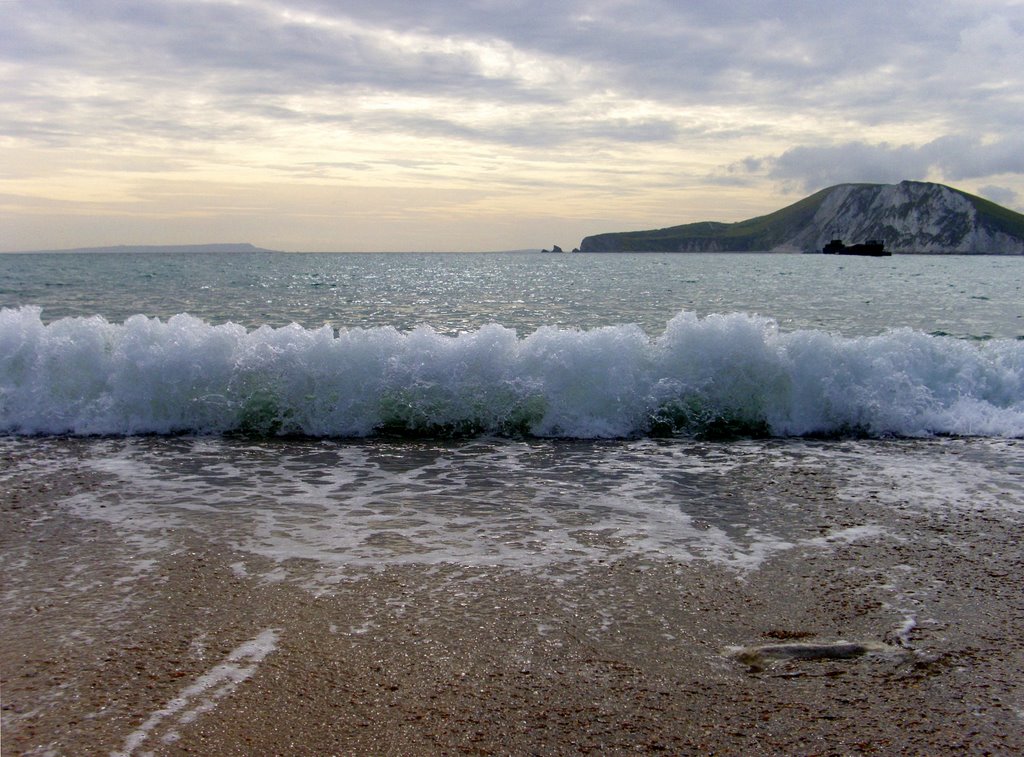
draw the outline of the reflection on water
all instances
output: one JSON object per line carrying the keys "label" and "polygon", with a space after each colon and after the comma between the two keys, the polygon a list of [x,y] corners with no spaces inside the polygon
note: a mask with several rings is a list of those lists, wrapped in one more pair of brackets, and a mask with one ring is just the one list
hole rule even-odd
{"label": "reflection on water", "polygon": [[897,326],[967,338],[1024,337],[1024,258],[976,256],[900,256],[884,259],[839,259],[820,255],[708,254],[595,254],[558,256],[534,254],[405,254],[81,255],[0,255],[0,307],[40,305],[46,319],[100,314],[117,323],[136,313],[165,318],[184,311],[214,323],[232,321],[249,327],[286,325],[294,321],[310,329],[327,323],[337,329],[391,326],[404,331],[424,323],[447,335],[475,329],[496,322],[526,335],[544,326],[590,329],[609,324],[636,323],[655,336],[679,310],[707,313],[745,312],[774,318],[784,330],[821,329],[850,336],[876,334]]}

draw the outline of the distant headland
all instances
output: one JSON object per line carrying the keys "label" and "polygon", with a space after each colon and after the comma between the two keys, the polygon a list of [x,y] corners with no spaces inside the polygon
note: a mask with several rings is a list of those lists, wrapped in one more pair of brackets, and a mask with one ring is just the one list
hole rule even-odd
{"label": "distant headland", "polygon": [[123,245],[100,247],[90,247],[59,249],[31,250],[19,251],[24,254],[39,253],[137,253],[229,253],[278,252],[276,251],[257,247],[248,243],[221,243],[217,244],[179,245]]}
{"label": "distant headland", "polygon": [[702,222],[646,231],[608,233],[585,237],[578,248],[582,252],[819,252],[831,239],[841,238],[854,243],[866,240],[882,240],[886,248],[896,253],[1024,255],[1024,216],[995,203],[942,184],[904,180],[898,184],[842,184],[824,189],[774,213],[734,223]]}

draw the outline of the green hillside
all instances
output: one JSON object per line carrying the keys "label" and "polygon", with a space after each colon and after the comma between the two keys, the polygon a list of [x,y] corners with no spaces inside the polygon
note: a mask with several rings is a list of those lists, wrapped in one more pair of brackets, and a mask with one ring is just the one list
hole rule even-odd
{"label": "green hillside", "polygon": [[[879,238],[898,251],[911,252],[1019,253],[1024,250],[1024,215],[987,200],[943,185],[925,182],[905,181],[897,185],[875,184],[844,184],[826,188],[773,213],[734,223],[700,222],[652,230],[600,234],[584,238],[579,248],[581,252],[643,251],[660,252],[743,252],[782,249],[810,251],[820,250],[822,244],[841,230],[866,238]],[[825,211],[821,206],[838,189],[843,193]]]}
{"label": "green hillside", "polygon": [[639,251],[672,252],[691,249],[705,249],[712,248],[723,251],[767,250],[784,242],[793,228],[803,226],[811,222],[817,209],[832,189],[825,189],[770,214],[734,223],[700,222],[654,230],[600,234],[585,238],[580,247],[580,252],[597,251]]}
{"label": "green hillside", "polygon": [[1024,215],[999,205],[989,200],[964,192],[962,194],[972,202],[977,210],[980,218],[992,228],[1009,235],[1019,237],[1024,237]]}

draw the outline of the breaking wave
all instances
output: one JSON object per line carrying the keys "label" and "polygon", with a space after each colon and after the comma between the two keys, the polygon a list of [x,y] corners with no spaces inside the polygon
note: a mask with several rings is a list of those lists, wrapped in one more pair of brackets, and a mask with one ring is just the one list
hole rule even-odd
{"label": "breaking wave", "polygon": [[213,325],[185,314],[163,320],[137,315],[118,325],[98,316],[43,323],[39,307],[0,310],[0,432],[22,434],[120,435],[192,433],[362,437],[383,434],[431,435],[492,434],[609,439],[650,435],[836,435],[899,436],[958,435],[1024,437],[1024,341],[970,342],[903,329],[872,337],[845,338],[820,331],[780,332],[772,320],[744,314],[698,316],[684,311],[671,320],[663,334],[653,338],[633,324],[582,331],[544,327],[524,338],[508,327],[490,325],[452,337],[422,326],[405,333],[391,327],[347,330],[261,327],[252,331],[235,324]]}

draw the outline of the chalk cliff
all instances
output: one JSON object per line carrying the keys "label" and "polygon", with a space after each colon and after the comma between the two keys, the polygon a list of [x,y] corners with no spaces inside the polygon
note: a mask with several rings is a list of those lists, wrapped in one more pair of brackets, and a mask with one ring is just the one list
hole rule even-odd
{"label": "chalk cliff", "polygon": [[601,234],[584,238],[579,249],[583,252],[640,251],[679,252],[758,251],[783,252],[820,252],[824,244],[837,236],[852,244],[870,239],[882,239],[887,249],[897,253],[1024,254],[1024,216],[987,200],[941,184],[905,180],[897,184],[841,184],[820,191],[772,214],[734,223],[701,222],[657,230]]}

